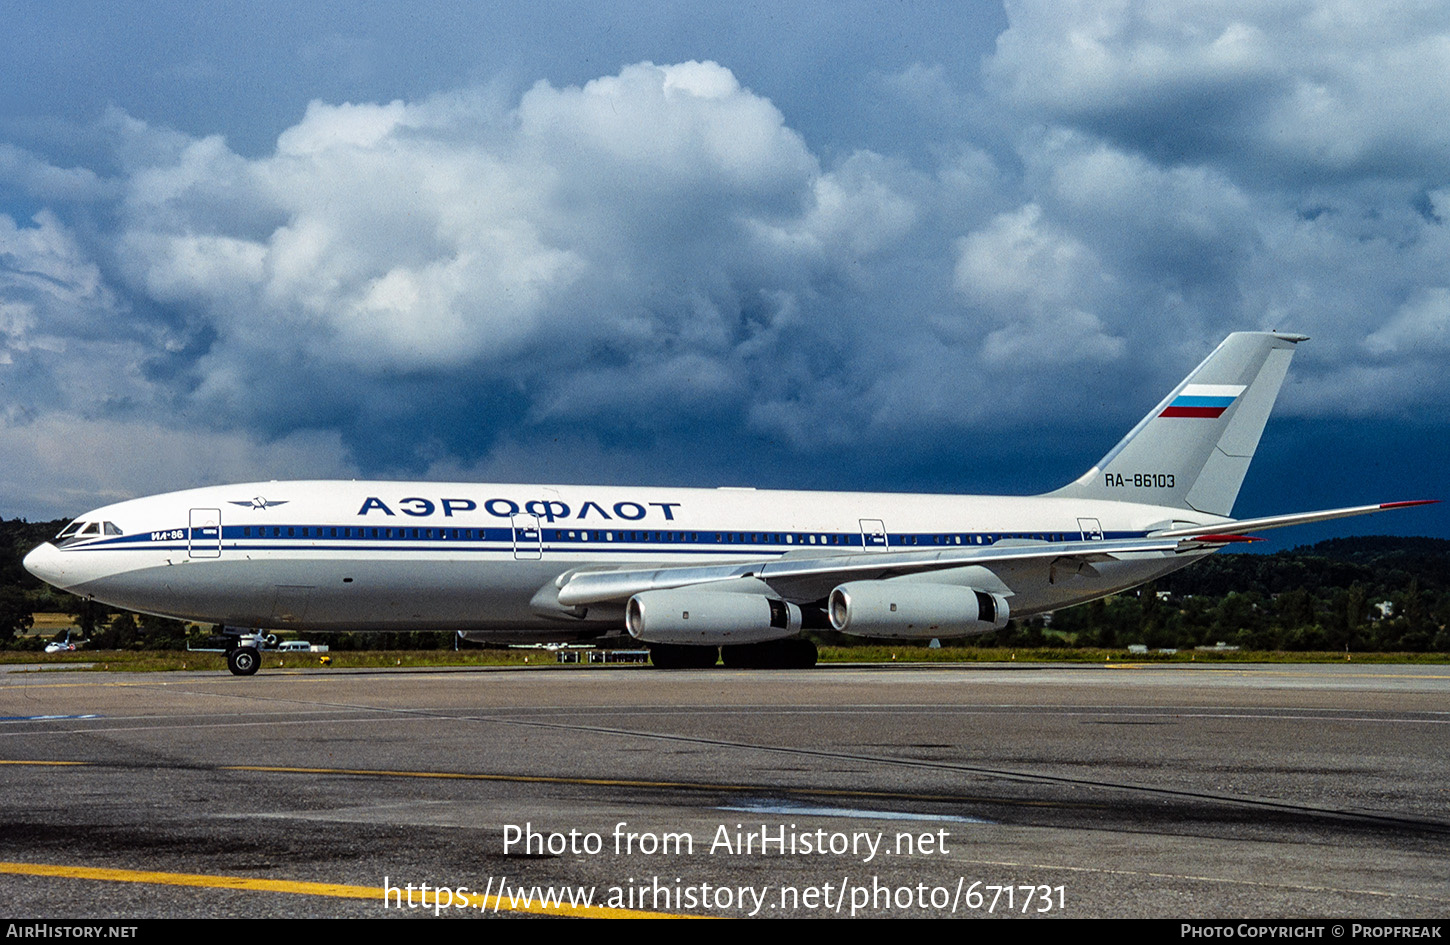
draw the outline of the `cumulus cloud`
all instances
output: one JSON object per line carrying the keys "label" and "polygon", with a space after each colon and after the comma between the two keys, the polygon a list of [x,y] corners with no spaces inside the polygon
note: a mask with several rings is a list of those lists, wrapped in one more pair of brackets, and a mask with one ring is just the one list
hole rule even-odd
{"label": "cumulus cloud", "polygon": [[1065,297],[1138,350],[1173,352],[1181,359],[1232,329],[1275,328],[1309,333],[1282,405],[1287,412],[1361,414],[1367,407],[1391,412],[1445,396],[1444,384],[1434,379],[1439,262],[1446,251],[1446,218],[1438,202],[1450,176],[1450,134],[1424,119],[1449,105],[1442,64],[1450,48],[1450,14],[1416,3],[1384,4],[1372,11],[1347,3],[1274,3],[1191,0],[1171,5],[1017,2],[1007,4],[1011,22],[984,66],[988,87],[1015,128],[1023,191],[1019,208],[965,238],[956,278],[961,292],[982,292],[963,278],[987,245],[1003,243],[1004,221],[1032,219],[1037,239],[1093,253],[1093,263],[1071,271],[1080,254],[1061,261],[1019,304],[1043,312]]}
{"label": "cumulus cloud", "polygon": [[988,226],[962,239],[955,280],[957,289],[989,313],[999,326],[988,333],[983,354],[993,362],[1016,366],[1035,363],[1070,363],[1085,360],[1109,360],[1122,353],[1123,341],[1108,334],[1100,318],[1084,306],[1093,306],[1104,292],[1102,265],[1092,250],[1078,240],[1044,222],[1040,206],[1031,203],[1017,212],[999,215]]}
{"label": "cumulus cloud", "polygon": [[0,507],[24,511],[32,519],[70,516],[103,503],[205,483],[260,481],[278,478],[339,478],[356,476],[356,470],[341,458],[346,454],[335,432],[300,431],[277,441],[261,441],[244,433],[175,428],[158,422],[95,420],[68,413],[54,413],[25,422],[0,421],[0,441],[5,447],[4,476],[0,480]]}
{"label": "cumulus cloud", "polygon": [[[6,264],[0,271],[0,337],[5,341],[0,353],[3,363],[13,363],[14,355],[36,344],[46,345],[49,332],[64,328],[54,323],[71,312],[88,313],[94,320],[113,306],[102,286],[99,270],[82,256],[64,226],[50,213],[41,212],[30,227],[19,226],[8,217],[0,216],[0,259]],[[88,319],[82,316],[74,327],[82,327]]]}
{"label": "cumulus cloud", "polygon": [[1174,160],[1211,158],[1233,165],[1242,173],[1301,180],[1306,173],[1342,175],[1364,173],[1416,174],[1443,167],[1450,156],[1450,129],[1425,117],[1445,113],[1450,104],[1450,87],[1442,80],[1450,63],[1450,10],[1412,0],[1366,6],[1344,0],[1285,3],[1274,0],[1191,0],[1170,4],[1103,3],[1081,0],[1066,3],[1019,0],[1008,5],[1013,25],[1001,36],[987,72],[1005,97],[1029,111]]}
{"label": "cumulus cloud", "polygon": [[1421,351],[1442,357],[1450,352],[1450,287],[1434,286],[1421,291],[1399,308],[1393,317],[1381,328],[1366,339],[1366,347],[1375,354],[1401,355]]}
{"label": "cumulus cloud", "polygon": [[504,368],[544,360],[575,367],[593,345],[670,344],[698,350],[729,342],[730,331],[700,315],[713,304],[741,308],[740,293],[770,288],[771,268],[792,264],[762,257],[754,233],[813,212],[820,187],[828,203],[851,200],[871,182],[832,184],[774,106],[741,88],[731,72],[710,62],[661,67],[643,63],[579,88],[532,87],[512,111],[497,114],[475,95],[440,96],[421,103],[311,105],[301,122],[281,135],[274,156],[243,160],[214,138],[192,142],[166,161],[133,172],[117,263],[150,298],[204,312],[220,334],[210,361],[249,358],[281,346],[303,353],[311,361],[380,373]]}
{"label": "cumulus cloud", "polygon": [[[114,223],[83,247],[49,214],[27,229],[5,218],[4,334],[11,352],[49,337],[72,357],[102,334],[116,333],[106,359],[131,375],[124,398],[139,422],[164,403],[178,426],[203,424],[279,438],[310,427],[340,428],[350,454],[367,468],[418,468],[439,445],[466,461],[521,429],[594,422],[622,437],[681,428],[706,417],[749,433],[751,402],[789,400],[807,351],[840,354],[842,364],[812,369],[827,376],[866,355],[857,337],[837,337],[830,318],[851,319],[869,262],[896,253],[918,222],[919,173],[863,151],[825,168],[775,107],[714,62],[642,63],[574,88],[538,82],[509,107],[484,90],[442,93],[418,102],[313,104],[267,155],[244,158],[217,136],[190,138],[113,111],[104,120],[121,169],[112,181]],[[411,457],[402,443],[409,433],[428,445]]]}
{"label": "cumulus cloud", "polygon": [[114,197],[114,189],[96,173],[87,168],[65,168],[54,166],[36,155],[11,144],[0,143],[0,185],[8,184],[40,199],[60,202],[101,200]]}
{"label": "cumulus cloud", "polygon": [[[1307,415],[1410,410],[1445,398],[1450,132],[1415,117],[1450,104],[1439,80],[1450,17],[1407,5],[1362,15],[1353,6],[1191,1],[1175,6],[1016,1],[979,89],[960,88],[933,62],[878,73],[871,95],[894,94],[922,138],[895,150],[816,148],[748,77],[714,62],[638,63],[581,83],[457,89],[399,101],[315,102],[262,153],[239,154],[221,134],[188,135],[112,109],[90,130],[110,151],[88,168],[0,142],[0,182],[32,209],[0,216],[0,474],[33,483],[50,468],[69,496],[103,489],[102,471],[41,446],[44,436],[176,450],[189,436],[226,461],[193,479],[332,473],[634,479],[651,470],[684,482],[792,483],[780,469],[849,470],[894,485],[913,460],[990,431],[996,457],[1090,436],[1105,448],[1229,330],[1275,328],[1309,333],[1282,409]],[[182,484],[166,470],[148,487],[140,461],[117,479],[133,492]],[[1052,410],[1065,396],[1093,412]],[[1062,479],[1094,457],[1076,454]]]}

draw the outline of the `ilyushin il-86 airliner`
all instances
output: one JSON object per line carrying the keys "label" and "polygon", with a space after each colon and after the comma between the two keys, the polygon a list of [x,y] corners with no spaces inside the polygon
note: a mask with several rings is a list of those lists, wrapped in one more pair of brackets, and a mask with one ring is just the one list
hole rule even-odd
{"label": "ilyushin il-86 airliner", "polygon": [[488,642],[559,642],[629,636],[649,646],[654,664],[674,668],[726,665],[792,667],[814,665],[817,650],[801,631],[828,628],[858,636],[904,640],[959,637],[1002,629],[1010,617],[1028,617],[1110,595],[1165,575],[1260,530],[1421,504],[1398,502],[1235,521],[1229,515],[1301,335],[1269,332],[1232,334],[1082,477],[1046,495],[1015,497],[420,482],[312,481],[258,483],[201,488],[121,502],[85,513],[24,559],[32,574],[75,594],[129,610],[223,626],[231,672],[249,676],[260,667],[259,648],[272,632],[451,630]]}

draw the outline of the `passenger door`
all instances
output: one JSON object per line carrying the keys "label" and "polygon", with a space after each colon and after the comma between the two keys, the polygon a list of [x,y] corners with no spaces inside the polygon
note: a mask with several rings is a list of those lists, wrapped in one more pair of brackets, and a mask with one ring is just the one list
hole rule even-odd
{"label": "passenger door", "polygon": [[188,537],[188,548],[189,558],[215,558],[221,556],[221,526],[219,509],[190,509],[190,515]]}

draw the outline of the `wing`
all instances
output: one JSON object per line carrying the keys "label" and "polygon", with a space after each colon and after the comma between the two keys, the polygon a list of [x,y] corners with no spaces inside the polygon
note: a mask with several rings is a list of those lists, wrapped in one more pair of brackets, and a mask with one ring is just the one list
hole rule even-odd
{"label": "wing", "polygon": [[846,581],[881,580],[975,565],[995,570],[1035,561],[1080,566],[1154,553],[1187,554],[1217,550],[1228,544],[1260,540],[1240,533],[1434,503],[1439,500],[1416,500],[1215,523],[1160,531],[1141,538],[1052,542],[1004,540],[989,546],[955,547],[932,550],[823,554],[815,552],[793,552],[781,557],[715,565],[630,569],[582,569],[565,573],[555,583],[558,605],[565,609],[585,605],[623,601],[639,593],[747,579],[758,579],[787,601],[804,602],[824,599],[836,585]]}
{"label": "wing", "polygon": [[825,598],[836,585],[849,580],[877,580],[974,565],[995,567],[1029,561],[1066,559],[1089,564],[1131,554],[1212,550],[1245,537],[1219,534],[1178,538],[1128,539],[1058,542],[1001,541],[990,547],[954,548],[941,550],[823,555],[812,554],[715,565],[623,570],[582,570],[561,575],[557,603],[566,607],[625,600],[642,591],[671,589],[753,578],[762,581],[788,601],[810,601]]}

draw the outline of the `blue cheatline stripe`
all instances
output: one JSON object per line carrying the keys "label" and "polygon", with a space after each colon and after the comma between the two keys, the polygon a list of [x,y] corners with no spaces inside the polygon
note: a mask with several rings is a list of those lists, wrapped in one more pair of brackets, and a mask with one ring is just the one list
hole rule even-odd
{"label": "blue cheatline stripe", "polygon": [[[541,528],[543,550],[595,550],[632,554],[693,554],[754,556],[795,551],[850,549],[866,547],[860,534],[813,532],[722,531],[630,529],[619,530],[571,529]],[[451,537],[441,537],[442,527],[392,528],[396,535],[373,537],[371,531],[386,532],[385,526],[229,526],[223,529],[223,547],[235,551],[318,551],[417,552],[447,550],[453,552],[496,553],[513,551],[516,544],[511,528],[448,528]],[[888,534],[886,547],[893,551],[919,551],[991,546],[1004,539],[1026,539],[1057,543],[1083,541],[1080,531],[1046,531],[959,533],[943,532]],[[73,545],[64,551],[162,550],[185,552],[189,548],[186,540],[149,541],[149,532]],[[1145,538],[1147,532],[1104,531],[1103,539]],[[530,537],[516,543],[523,550],[538,549],[541,541]],[[647,533],[653,537],[643,540],[622,537]],[[662,533],[687,537],[666,540],[657,537]],[[751,536],[771,536],[771,540],[747,540]],[[601,536],[610,531],[616,536],[612,541]],[[834,539],[821,542],[821,534]],[[357,535],[344,534],[349,529],[357,531]],[[595,537],[579,537],[586,531]]]}

